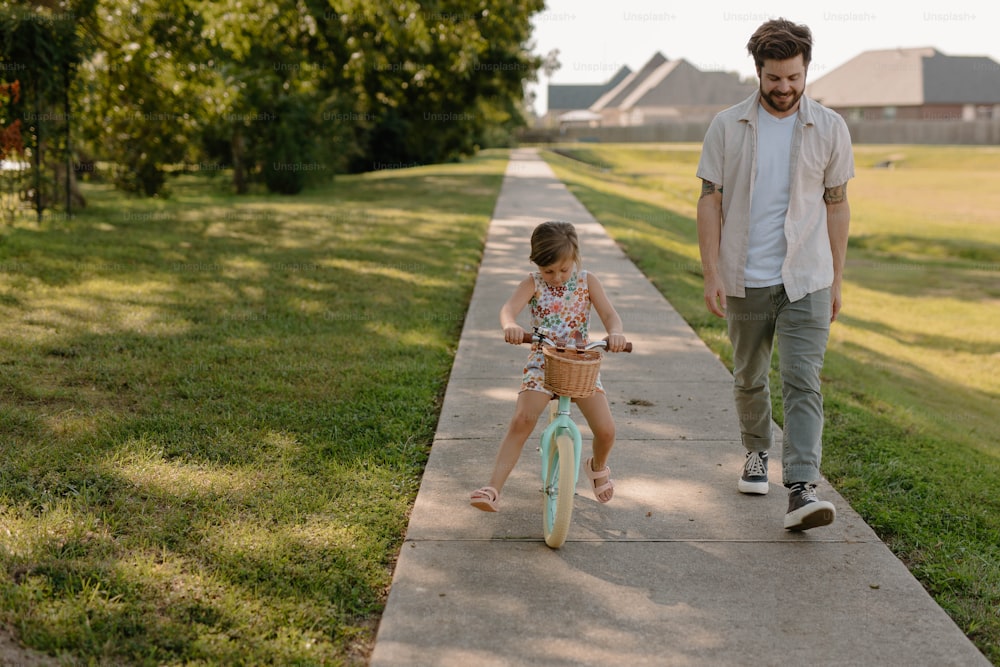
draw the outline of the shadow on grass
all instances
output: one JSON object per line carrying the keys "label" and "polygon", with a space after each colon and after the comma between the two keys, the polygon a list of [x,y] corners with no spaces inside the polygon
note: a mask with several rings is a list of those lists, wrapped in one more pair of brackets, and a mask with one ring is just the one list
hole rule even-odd
{"label": "shadow on grass", "polygon": [[252,662],[341,661],[374,635],[371,617],[380,611],[430,442],[507,156],[492,154],[471,163],[344,178],[352,182],[295,198],[233,197],[199,188],[188,198],[180,182],[171,201],[130,200],[94,187],[92,208],[67,224],[26,225],[7,236],[4,253],[0,308],[11,327],[0,348],[1,386],[0,422],[6,454],[0,465],[0,515],[13,538],[0,552],[8,580],[0,585],[0,617],[16,626],[23,641],[49,652],[67,651],[84,660]]}
{"label": "shadow on grass", "polygon": [[962,263],[952,268],[963,268],[963,263],[973,269],[980,265],[989,265],[995,271],[1000,269],[1000,244],[993,244],[957,239],[927,238],[886,234],[853,235],[849,243],[852,249],[864,250],[872,254],[885,256],[892,260],[898,257],[909,263],[950,261]]}
{"label": "shadow on grass", "polygon": [[868,321],[852,315],[842,315],[837,319],[844,324],[880,335],[888,336],[901,344],[931,350],[960,352],[977,355],[992,355],[1000,353],[1000,345],[989,342],[980,342],[957,336],[935,335],[916,332],[878,322]]}

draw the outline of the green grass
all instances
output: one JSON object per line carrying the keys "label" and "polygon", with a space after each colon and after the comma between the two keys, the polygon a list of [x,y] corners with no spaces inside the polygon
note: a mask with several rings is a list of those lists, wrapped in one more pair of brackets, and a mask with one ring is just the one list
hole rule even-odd
{"label": "green grass", "polygon": [[[827,417],[823,472],[993,663],[1000,664],[1000,427],[1000,280],[1000,192],[994,184],[1000,169],[1000,148],[990,147],[856,146],[857,176],[848,187],[852,210],[852,230],[844,290],[844,311],[833,328],[823,375]],[[701,271],[694,218],[700,183],[694,176],[701,146],[691,144],[563,146],[544,154],[558,175],[729,367],[732,357],[723,321],[709,314],[703,305]],[[781,423],[780,391],[775,392],[775,418]],[[892,158],[892,170],[875,166]]]}
{"label": "green grass", "polygon": [[487,152],[465,163],[341,177],[333,185],[291,198],[263,195],[231,196],[223,178],[177,177],[167,200],[131,200],[101,184],[86,187],[90,205],[75,219],[20,223],[6,230],[0,246],[0,439],[0,618],[30,647],[90,664],[363,664],[369,650],[424,465],[507,156],[505,152]]}
{"label": "green grass", "polygon": [[[0,489],[0,619],[31,647],[92,664],[364,664],[424,464],[507,155],[491,151],[467,163],[352,176],[293,198],[227,195],[225,180],[178,176],[167,200],[131,200],[102,186],[88,186],[89,208],[72,221],[19,222],[0,239]],[[1000,166],[996,148],[857,147],[858,176],[849,188],[854,213],[843,319],[835,326],[824,376],[828,413],[824,472],[992,661],[1000,664],[1000,471],[998,287],[998,195],[991,183]],[[546,154],[558,173],[725,362],[730,358],[723,323],[704,311],[695,226],[697,145],[567,147],[574,157]],[[874,167],[890,156],[897,157],[894,170]]]}

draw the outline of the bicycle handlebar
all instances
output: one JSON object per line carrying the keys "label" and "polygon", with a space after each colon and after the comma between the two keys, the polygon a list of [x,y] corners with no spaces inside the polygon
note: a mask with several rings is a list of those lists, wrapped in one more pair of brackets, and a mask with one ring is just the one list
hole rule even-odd
{"label": "bicycle handlebar", "polygon": [[[523,338],[522,343],[531,343],[536,342],[537,335],[537,342],[544,342],[549,344],[555,346],[550,339],[540,334],[525,331]],[[590,343],[582,349],[587,350],[597,348],[607,348],[607,344],[608,338],[606,337],[602,340]],[[633,346],[631,342],[627,342],[624,351],[628,353],[632,352]]]}

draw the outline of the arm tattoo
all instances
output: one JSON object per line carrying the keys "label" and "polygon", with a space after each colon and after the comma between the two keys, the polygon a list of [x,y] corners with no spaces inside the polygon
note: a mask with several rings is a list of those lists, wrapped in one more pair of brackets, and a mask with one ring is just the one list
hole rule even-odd
{"label": "arm tattoo", "polygon": [[701,197],[709,196],[714,194],[717,192],[721,194],[723,190],[721,186],[717,186],[716,184],[702,178],[702,184]]}
{"label": "arm tattoo", "polygon": [[847,200],[847,187],[846,183],[842,185],[826,188],[823,197],[824,201],[829,205],[841,203]]}

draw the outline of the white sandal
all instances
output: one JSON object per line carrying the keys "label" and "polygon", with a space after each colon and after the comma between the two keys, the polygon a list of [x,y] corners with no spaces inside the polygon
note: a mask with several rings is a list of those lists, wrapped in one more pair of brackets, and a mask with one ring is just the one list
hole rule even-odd
{"label": "white sandal", "polygon": [[471,495],[470,504],[478,509],[488,512],[497,512],[498,494],[497,490],[492,487],[486,486],[474,491]]}
{"label": "white sandal", "polygon": [[[594,471],[592,468],[593,459],[591,456],[585,463],[585,470],[590,481],[596,499],[602,504],[610,501],[613,496],[614,485],[611,479],[610,467],[606,465],[601,471]],[[611,495],[606,499],[601,499],[600,495],[610,489]],[[596,484],[598,479],[606,479],[606,482],[600,485]]]}

